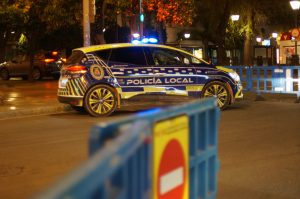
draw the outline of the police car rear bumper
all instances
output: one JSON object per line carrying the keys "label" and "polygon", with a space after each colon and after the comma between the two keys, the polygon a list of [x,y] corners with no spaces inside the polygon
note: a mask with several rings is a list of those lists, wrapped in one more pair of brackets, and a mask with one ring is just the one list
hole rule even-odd
{"label": "police car rear bumper", "polygon": [[69,104],[73,106],[83,106],[83,97],[79,96],[77,97],[71,96],[73,97],[63,96],[58,96],[58,100],[59,102]]}

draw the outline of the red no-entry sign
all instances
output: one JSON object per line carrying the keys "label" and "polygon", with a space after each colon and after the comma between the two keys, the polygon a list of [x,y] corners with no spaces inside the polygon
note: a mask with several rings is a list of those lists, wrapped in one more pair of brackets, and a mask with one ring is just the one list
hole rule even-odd
{"label": "red no-entry sign", "polygon": [[153,166],[154,170],[153,175],[154,173],[153,190],[154,188],[153,197],[155,199],[188,199],[188,136],[189,132],[188,125],[188,116],[180,116],[172,119],[159,122],[155,124],[154,131],[154,145],[153,149],[154,151]]}

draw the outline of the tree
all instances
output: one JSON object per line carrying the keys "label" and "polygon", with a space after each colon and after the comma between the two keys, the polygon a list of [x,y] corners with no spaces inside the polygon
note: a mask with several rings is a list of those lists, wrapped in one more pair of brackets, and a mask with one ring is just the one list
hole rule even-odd
{"label": "tree", "polygon": [[7,0],[2,0],[0,3],[0,50],[1,48],[0,55],[0,61],[4,60],[6,54],[6,50],[7,42],[12,39],[13,36],[17,35],[17,36],[21,34],[20,30],[22,26],[22,23],[26,14],[30,8],[31,4],[30,2],[26,0],[14,1],[14,2]]}
{"label": "tree", "polygon": [[148,11],[148,15],[154,17],[155,19],[156,24],[157,24],[155,28],[158,33],[160,42],[164,41],[164,25],[166,24],[177,25],[181,26],[192,25],[194,14],[194,1],[192,0],[146,0],[143,6],[144,11]]}
{"label": "tree", "polygon": [[244,39],[243,54],[243,65],[252,65],[252,60],[253,40],[255,36],[259,36],[265,38],[269,38],[272,32],[277,32],[286,31],[290,27],[294,26],[290,24],[293,18],[291,9],[288,1],[276,1],[276,2],[269,0],[259,1],[261,0],[235,0],[232,4],[231,12],[235,12],[240,14],[240,22],[242,25],[240,30],[243,34]]}
{"label": "tree", "polygon": [[[225,49],[241,48],[243,53],[243,61],[245,65],[250,65],[252,62],[253,38],[258,35],[262,36],[266,36],[270,34],[270,31],[281,31],[291,26],[291,20],[293,23],[293,14],[289,5],[288,1],[277,1],[275,2],[271,0],[213,0],[209,1],[199,0],[195,2],[196,16],[193,25],[197,28],[198,32],[201,37],[205,47],[205,52],[208,52],[208,42],[211,42],[218,46],[219,52],[219,64],[225,64],[226,60]],[[237,23],[232,23],[229,18],[231,14],[240,14],[240,19]],[[207,58],[207,53],[204,57]]]}
{"label": "tree", "polygon": [[219,48],[218,55],[219,53],[218,62],[220,64],[224,63],[226,58],[225,47],[225,37],[227,25],[229,19],[231,7],[231,0],[213,0],[209,1],[203,0],[199,0],[195,2],[195,9],[197,14],[194,20],[195,21],[194,25],[197,29],[200,36],[204,44],[205,59],[208,59],[208,43],[211,42],[215,44]]}
{"label": "tree", "polygon": [[164,22],[183,26],[184,25],[191,25],[193,20],[193,11],[194,5],[192,0],[149,0],[145,2],[145,8],[150,11],[154,12],[156,16],[156,20],[159,22]]}
{"label": "tree", "polygon": [[96,11],[95,22],[91,26],[91,36],[93,44],[101,44],[106,42],[110,43],[123,42],[129,42],[130,30],[128,26],[127,21],[131,17],[137,14],[139,10],[139,1],[137,0],[127,1],[129,0],[96,0]]}

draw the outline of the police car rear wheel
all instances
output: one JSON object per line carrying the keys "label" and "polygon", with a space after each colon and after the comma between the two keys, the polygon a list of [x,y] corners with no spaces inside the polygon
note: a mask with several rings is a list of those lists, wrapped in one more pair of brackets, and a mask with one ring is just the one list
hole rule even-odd
{"label": "police car rear wheel", "polygon": [[114,91],[111,87],[104,85],[97,85],[93,87],[87,92],[85,99],[84,97],[84,106],[88,113],[93,116],[97,117],[102,116],[107,116],[114,112],[117,106],[117,99]]}
{"label": "police car rear wheel", "polygon": [[230,94],[228,89],[224,83],[220,82],[211,82],[205,86],[202,93],[202,97],[216,97],[217,99],[217,103],[221,110],[222,110],[226,109],[229,104],[230,100]]}

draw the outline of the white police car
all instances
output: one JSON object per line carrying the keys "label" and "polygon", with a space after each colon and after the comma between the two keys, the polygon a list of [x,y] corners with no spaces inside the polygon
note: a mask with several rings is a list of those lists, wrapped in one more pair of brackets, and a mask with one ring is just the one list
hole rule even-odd
{"label": "white police car", "polygon": [[109,44],[86,47],[74,49],[61,71],[61,76],[59,81],[58,98],[60,102],[71,104],[74,108],[79,107],[84,107],[89,114],[93,116],[107,116],[122,106],[125,101],[141,95],[162,96],[184,96],[192,98],[209,97],[213,96],[217,97],[218,106],[223,110],[237,99],[243,97],[240,79],[237,73],[230,69],[211,65],[182,50],[164,45],[144,44],[127,44]]}

